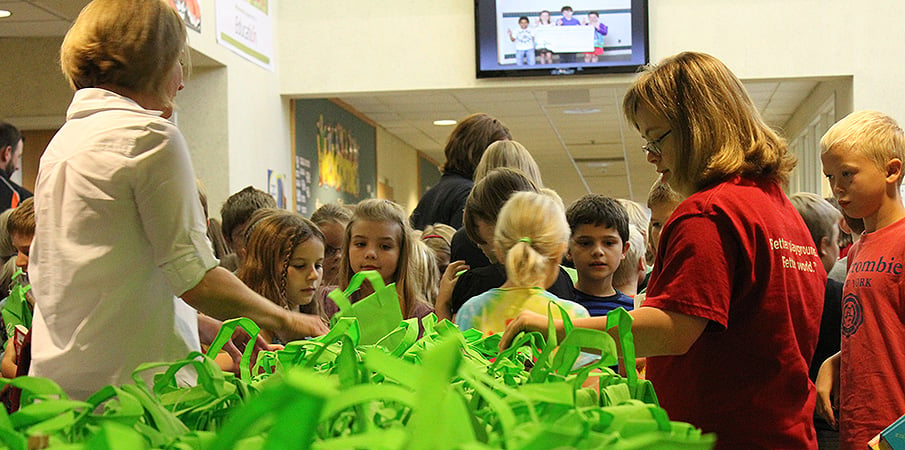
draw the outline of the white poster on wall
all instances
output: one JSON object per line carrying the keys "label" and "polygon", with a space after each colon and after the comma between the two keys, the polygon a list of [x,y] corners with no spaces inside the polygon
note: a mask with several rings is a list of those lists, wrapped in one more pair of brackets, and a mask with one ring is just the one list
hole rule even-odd
{"label": "white poster on wall", "polygon": [[217,42],[252,62],[271,71],[274,71],[273,33],[273,22],[270,12],[270,4],[273,0],[216,0]]}

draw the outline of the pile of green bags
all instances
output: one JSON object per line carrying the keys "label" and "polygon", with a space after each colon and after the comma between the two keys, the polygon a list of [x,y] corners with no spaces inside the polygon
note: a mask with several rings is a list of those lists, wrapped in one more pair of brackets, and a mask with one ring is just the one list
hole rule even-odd
{"label": "pile of green bags", "polygon": [[[94,449],[104,448],[227,449],[291,448],[340,449],[501,448],[516,449],[567,448],[711,448],[715,439],[686,423],[672,422],[658,405],[650,383],[635,377],[629,315],[619,309],[610,315],[610,322],[619,327],[629,378],[622,378],[607,367],[617,364],[615,342],[605,332],[573,329],[557,347],[555,332],[521,334],[507,351],[498,352],[499,335],[484,337],[475,330],[460,331],[453,323],[426,317],[421,339],[417,320],[407,320],[374,344],[361,345],[358,319],[345,316],[337,321],[329,334],[316,339],[292,342],[279,352],[263,352],[254,367],[249,367],[250,346],[243,357],[241,377],[220,371],[210,357],[196,353],[174,363],[150,363],[136,369],[134,385],[108,386],[84,402],[71,400],[51,380],[28,377],[2,381],[23,389],[22,409],[8,416],[0,409],[0,440],[7,449],[41,448]],[[216,352],[238,325],[255,335],[257,328],[248,318],[227,322],[210,352]],[[177,387],[174,374],[186,365],[198,372],[197,386]],[[605,356],[591,365],[573,369],[582,348],[596,348]],[[142,382],[141,371],[164,368],[151,387]]]}

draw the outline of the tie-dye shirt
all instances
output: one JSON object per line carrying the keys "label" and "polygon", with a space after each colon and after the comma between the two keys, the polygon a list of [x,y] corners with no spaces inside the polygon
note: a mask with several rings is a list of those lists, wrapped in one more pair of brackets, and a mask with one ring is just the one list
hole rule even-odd
{"label": "tie-dye shirt", "polygon": [[[574,302],[561,299],[538,287],[531,288],[495,288],[470,299],[459,309],[455,321],[459,328],[463,330],[474,328],[481,331],[486,335],[502,332],[508,322],[515,318],[521,311],[527,310],[546,315],[549,303],[554,302],[563,308],[571,319],[590,317],[588,311],[582,306]],[[552,311],[555,319],[562,319],[560,309],[553,307]]]}

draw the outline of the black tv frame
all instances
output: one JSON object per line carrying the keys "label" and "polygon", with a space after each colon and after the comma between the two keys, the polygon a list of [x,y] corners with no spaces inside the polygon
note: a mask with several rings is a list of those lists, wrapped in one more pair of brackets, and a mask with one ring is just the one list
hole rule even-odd
{"label": "black tv frame", "polygon": [[[632,39],[630,60],[625,63],[613,64],[609,62],[587,63],[582,62],[562,63],[515,67],[500,65],[497,60],[497,0],[474,0],[475,28],[476,78],[534,77],[545,76],[551,77],[621,73],[634,73],[649,61],[648,0],[630,0],[631,32]],[[554,18],[560,12],[550,10]],[[576,10],[576,15],[586,14],[586,12]]]}

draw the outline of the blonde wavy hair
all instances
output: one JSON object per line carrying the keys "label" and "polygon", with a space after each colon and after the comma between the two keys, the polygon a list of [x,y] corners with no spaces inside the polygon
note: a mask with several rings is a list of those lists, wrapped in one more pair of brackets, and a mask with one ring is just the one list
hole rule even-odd
{"label": "blonde wavy hair", "polygon": [[397,224],[399,231],[397,241],[400,251],[396,272],[391,280],[384,280],[387,284],[395,282],[397,293],[401,297],[403,308],[403,315],[407,318],[414,317],[415,306],[419,303],[430,305],[421,290],[418,281],[414,279],[414,271],[418,270],[413,261],[416,250],[415,239],[404,210],[401,206],[388,200],[378,199],[366,199],[357,204],[353,212],[351,220],[345,229],[340,266],[340,271],[338,276],[340,288],[344,290],[348,287],[354,272],[351,266],[349,252],[353,225],[358,221],[367,221]]}
{"label": "blonde wavy hair", "polygon": [[664,59],[660,64],[647,66],[629,89],[623,100],[623,111],[628,120],[638,129],[637,116],[638,108],[643,107],[668,122],[675,144],[675,165],[670,182],[671,188],[687,196],[736,175],[754,179],[767,179],[785,183],[796,164],[796,159],[788,150],[787,142],[766,124],[740,81],[721,61],[705,53],[684,52]]}
{"label": "blonde wavy hair", "polygon": [[495,141],[487,147],[475,170],[474,179],[476,182],[485,177],[490,170],[501,167],[508,167],[518,169],[525,173],[539,188],[543,186],[540,169],[528,150],[519,142],[511,140]]}
{"label": "blonde wavy hair", "polygon": [[412,262],[411,281],[417,286],[417,290],[422,293],[424,299],[432,305],[435,304],[439,290],[440,278],[440,274],[436,257],[433,250],[423,241],[416,239],[411,239],[414,243],[415,249],[413,253]]}
{"label": "blonde wavy hair", "polygon": [[544,283],[551,265],[558,265],[570,235],[570,231],[563,208],[555,199],[547,195],[530,192],[517,192],[510,197],[501,210],[495,227],[494,240],[495,248],[502,254],[507,277],[513,285],[523,287],[540,287],[545,288]]}

